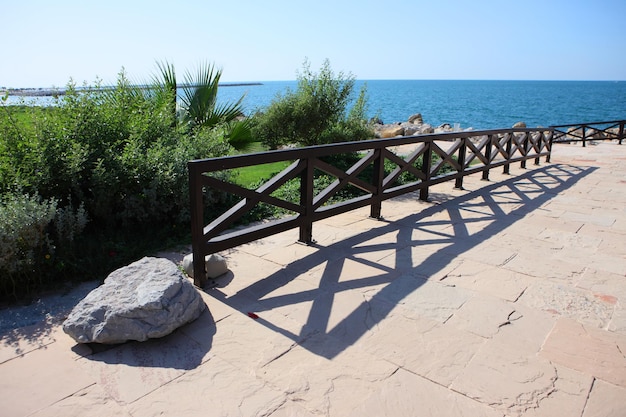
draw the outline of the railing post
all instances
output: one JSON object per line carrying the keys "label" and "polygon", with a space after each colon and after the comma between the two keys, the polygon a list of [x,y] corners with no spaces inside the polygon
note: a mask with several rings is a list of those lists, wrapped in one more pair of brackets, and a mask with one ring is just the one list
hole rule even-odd
{"label": "railing post", "polygon": [[504,165],[503,170],[503,174],[509,174],[510,172],[510,163],[511,157],[512,141],[515,135],[512,133],[510,133],[507,140],[506,149],[507,158],[506,159],[507,163],[505,164]]}
{"label": "railing post", "polygon": [[[423,159],[422,164],[422,172],[425,177],[424,182],[429,182],[431,173],[430,174],[431,169],[432,147],[431,149],[432,140],[428,140],[430,141],[424,142],[425,146],[425,150],[422,156]],[[423,201],[427,201],[429,193],[428,184],[420,189],[420,194],[419,198]]]}
{"label": "railing post", "polygon": [[198,287],[202,288],[206,282],[205,260],[205,256],[203,248],[204,244],[203,207],[203,193],[202,186],[199,181],[200,174],[192,163],[188,163],[189,183],[189,189],[191,216],[191,228],[192,250],[193,261],[194,283]]}
{"label": "railing post", "polygon": [[621,121],[620,123],[619,132],[618,134],[619,136],[618,142],[621,146],[624,135],[624,129],[625,121]]}
{"label": "railing post", "polygon": [[458,162],[460,165],[460,169],[457,177],[455,183],[455,188],[459,189],[463,189],[463,180],[465,167],[466,151],[466,144],[467,138],[461,138],[462,142],[460,149],[459,148]]}
{"label": "railing post", "polygon": [[486,146],[485,153],[485,157],[488,161],[485,168],[482,173],[482,180],[486,180],[485,181],[489,180],[489,174],[491,163],[492,144],[493,142],[494,136],[490,134],[489,136],[488,134],[488,140]]}
{"label": "railing post", "polygon": [[586,147],[586,127],[584,124],[582,127],[582,140],[583,138],[582,145],[584,147]]}
{"label": "railing post", "polygon": [[520,163],[520,167],[523,169],[526,169],[526,164],[528,153],[528,147],[530,132],[525,132],[524,134],[524,138],[522,142],[523,153],[522,158],[523,158]]}
{"label": "railing post", "polygon": [[548,154],[546,157],[546,163],[550,163],[551,159],[551,153],[553,144],[554,132],[556,131],[552,130],[551,130],[549,134],[548,147]]}
{"label": "railing post", "polygon": [[[541,148],[541,145],[544,141],[544,133],[543,131],[539,133],[538,132],[536,139],[536,140],[533,144],[531,140],[531,147],[532,145],[534,150],[534,144],[538,149],[539,147],[539,152],[537,153],[542,153],[540,152]],[[537,156],[534,161],[534,165],[540,165],[540,158],[541,157]]]}
{"label": "railing post", "polygon": [[299,230],[299,242],[307,244],[313,243],[312,232],[313,197],[314,189],[313,191],[314,168],[311,158],[306,158],[306,167],[302,172],[301,176],[300,195],[300,204],[304,209],[304,213],[301,220]]}
{"label": "railing post", "polygon": [[370,209],[370,217],[377,219],[381,219],[381,206],[383,190],[384,168],[384,162],[383,153],[381,149],[377,149],[375,152],[377,153],[373,164],[373,174],[372,183],[376,188],[373,196],[372,197],[372,201]]}

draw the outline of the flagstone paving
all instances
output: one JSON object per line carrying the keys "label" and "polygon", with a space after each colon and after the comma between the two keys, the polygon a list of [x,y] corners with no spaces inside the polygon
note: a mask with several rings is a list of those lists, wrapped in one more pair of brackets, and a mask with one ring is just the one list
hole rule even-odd
{"label": "flagstone paving", "polygon": [[[410,195],[382,203],[383,220],[370,219],[366,208],[313,224],[314,246],[296,244],[297,231],[286,232],[224,252],[231,271],[201,291],[208,308],[198,320],[159,340],[113,346],[77,345],[59,329],[63,316],[49,317],[37,325],[13,329],[0,336],[0,415],[8,417],[35,416],[307,416],[531,416],[622,417],[626,415],[626,146],[604,143],[583,148],[576,145],[555,145],[551,163],[510,168],[512,176],[493,171],[488,182],[477,176],[466,178],[462,191],[449,183],[431,188],[429,203]],[[185,253],[169,253],[162,255],[180,261]]]}

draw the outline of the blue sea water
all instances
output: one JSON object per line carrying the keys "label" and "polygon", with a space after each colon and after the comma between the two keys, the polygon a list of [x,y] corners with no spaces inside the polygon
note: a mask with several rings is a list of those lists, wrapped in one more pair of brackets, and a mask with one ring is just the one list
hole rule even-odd
{"label": "blue sea water", "polygon": [[[411,114],[421,113],[424,121],[436,127],[444,123],[459,124],[461,128],[488,129],[508,128],[521,120],[531,127],[626,119],[626,81],[537,81],[421,80],[356,80],[355,97],[363,84],[368,91],[368,117],[378,116],[384,123],[405,122]],[[219,90],[219,101],[234,101],[246,94],[243,103],[246,114],[265,108],[279,95],[283,95],[288,89],[296,90],[298,81],[271,81],[253,85],[230,85],[224,83]],[[51,97],[37,97],[31,102],[45,104],[52,101]],[[9,97],[9,103],[17,104],[18,97]]]}
{"label": "blue sea water", "polygon": [[[530,127],[626,119],[626,81],[617,82],[603,81],[480,81],[424,80],[357,80],[356,93],[364,83],[368,91],[369,117],[377,116],[386,123],[406,121],[411,114],[422,113],[424,122],[436,126],[444,123],[459,124],[461,128],[490,129],[510,127],[517,122],[523,121]],[[269,105],[278,94],[284,94],[288,88],[296,90],[297,81],[272,81],[252,86],[225,86],[220,88],[220,100],[235,100],[246,94],[243,104],[248,114]]]}

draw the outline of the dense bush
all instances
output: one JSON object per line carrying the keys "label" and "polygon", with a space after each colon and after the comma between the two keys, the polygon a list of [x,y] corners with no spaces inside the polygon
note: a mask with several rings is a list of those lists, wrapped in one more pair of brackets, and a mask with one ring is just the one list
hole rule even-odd
{"label": "dense bush", "polygon": [[2,275],[0,275],[0,290],[5,293],[15,294],[19,287],[18,282],[34,280],[38,278],[36,270],[44,265],[54,251],[54,246],[48,233],[48,226],[55,217],[57,202],[53,199],[44,201],[37,195],[24,195],[16,193],[8,193],[3,196],[0,202],[0,265],[2,265]]}
{"label": "dense bush", "polygon": [[49,283],[56,261],[58,266],[62,265],[63,254],[75,249],[74,241],[83,233],[89,219],[82,205],[75,209],[71,204],[60,208],[56,199],[43,199],[37,194],[32,195],[19,192],[4,193],[0,202],[0,272],[0,295],[21,296],[30,289]]}
{"label": "dense bush", "polygon": [[366,109],[366,87],[362,88],[357,98],[353,97],[355,80],[354,76],[341,73],[335,75],[327,59],[318,73],[311,71],[309,63],[305,61],[302,72],[298,76],[297,91],[288,90],[285,94],[274,99],[268,108],[256,114],[253,119],[253,137],[264,142],[269,148],[274,149],[284,145],[292,145],[307,146],[349,141],[369,139],[374,138],[373,129],[367,124]]}
{"label": "dense bush", "polygon": [[[211,123],[190,125],[168,97],[151,89],[133,87],[122,71],[114,88],[90,87],[77,88],[71,81],[64,95],[57,96],[52,107],[0,105],[0,214],[2,222],[0,234],[0,298],[23,295],[30,289],[79,277],[92,278],[100,272],[105,273],[141,255],[142,251],[159,249],[169,237],[188,234],[189,208],[187,162],[192,159],[227,155],[234,150],[229,142],[241,141],[232,130],[242,128],[229,120],[220,121],[220,114],[211,116]],[[220,203],[221,196],[210,195],[205,202],[210,206]],[[231,113],[237,112],[237,106],[230,106]]]}

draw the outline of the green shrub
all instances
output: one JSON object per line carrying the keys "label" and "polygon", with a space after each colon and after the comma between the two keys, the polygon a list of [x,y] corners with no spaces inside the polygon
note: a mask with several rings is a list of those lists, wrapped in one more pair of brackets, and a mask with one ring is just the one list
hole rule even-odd
{"label": "green shrub", "polygon": [[374,137],[373,131],[366,121],[366,86],[363,87],[352,108],[348,110],[349,105],[352,101],[355,81],[354,76],[341,73],[335,74],[326,59],[318,74],[312,71],[307,60],[303,65],[303,70],[298,76],[298,84],[296,92],[289,90],[282,96],[277,96],[267,109],[259,112],[253,117],[252,130],[255,138],[262,141],[272,150],[284,145],[292,145],[307,146],[357,140],[369,139]]}
{"label": "green shrub", "polygon": [[55,248],[48,232],[49,226],[56,214],[57,201],[53,199],[44,200],[38,195],[23,194],[17,192],[4,194],[0,202],[0,288],[4,294],[16,294],[33,283],[41,279],[40,271],[52,256]]}
{"label": "green shrub", "polygon": [[79,207],[75,209],[71,203],[63,207],[57,208],[53,221],[56,237],[59,244],[71,246],[84,231],[89,221],[89,217],[84,207],[84,203],[80,203]]}
{"label": "green shrub", "polygon": [[[50,107],[0,105],[0,196],[3,206],[2,250],[0,254],[0,298],[23,294],[40,285],[80,278],[93,279],[139,257],[182,239],[188,242],[189,205],[187,164],[188,160],[228,155],[234,151],[231,142],[243,147],[250,137],[247,123],[228,120],[222,122],[214,115],[211,126],[196,126],[192,129],[178,122],[171,103],[153,90],[132,86],[123,70],[119,75],[117,85],[112,88],[104,88],[99,84],[79,88],[70,81],[64,95],[58,96]],[[207,214],[215,216],[210,208],[226,202],[222,194],[206,193]]]}

